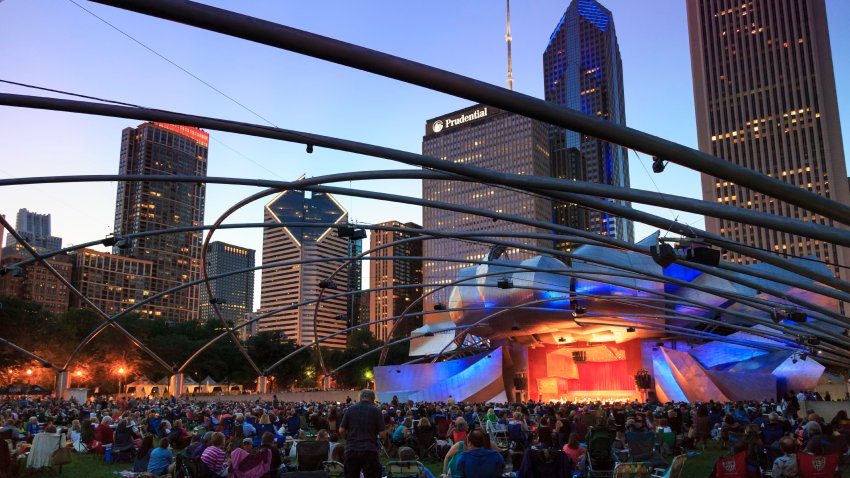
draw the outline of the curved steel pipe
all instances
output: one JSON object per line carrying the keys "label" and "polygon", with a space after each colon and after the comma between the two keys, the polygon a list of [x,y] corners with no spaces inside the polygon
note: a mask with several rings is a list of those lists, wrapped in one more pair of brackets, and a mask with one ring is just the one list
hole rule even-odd
{"label": "curved steel pipe", "polygon": [[845,224],[850,224],[850,207],[795,186],[704,153],[663,139],[546,101],[412,61],[253,17],[185,0],[91,0],[96,2],[174,21],[286,50],[292,51],[497,107],[567,129],[576,131],[665,159],[697,171],[732,181],[740,185],[807,209]]}

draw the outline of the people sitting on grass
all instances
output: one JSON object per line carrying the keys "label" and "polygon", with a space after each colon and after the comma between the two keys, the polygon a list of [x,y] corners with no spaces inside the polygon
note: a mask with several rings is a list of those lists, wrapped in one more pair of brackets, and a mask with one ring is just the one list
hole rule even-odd
{"label": "people sitting on grass", "polygon": [[160,438],[159,446],[151,451],[149,458],[147,468],[147,472],[155,476],[161,476],[167,474],[171,475],[174,471],[174,458],[172,452],[169,447],[171,443],[167,437]]}
{"label": "people sitting on grass", "polygon": [[154,448],[154,436],[149,434],[143,437],[141,445],[138,450],[133,463],[133,472],[147,472],[150,457]]}
{"label": "people sitting on grass", "polygon": [[266,448],[261,448],[254,450],[252,438],[246,437],[242,441],[241,446],[232,450],[230,457],[230,474],[235,478],[259,478],[267,474],[270,470],[272,459],[272,453]]}
{"label": "people sitting on grass", "polygon": [[227,456],[224,450],[226,440],[224,434],[220,432],[216,432],[212,435],[209,447],[205,448],[200,457],[200,461],[213,473],[222,476],[226,475],[227,469]]}
{"label": "people sitting on grass", "polygon": [[466,438],[467,445],[460,457],[456,468],[459,476],[465,478],[496,478],[501,477],[505,467],[505,462],[500,453],[490,448],[486,442],[486,435],[479,428],[470,432]]}

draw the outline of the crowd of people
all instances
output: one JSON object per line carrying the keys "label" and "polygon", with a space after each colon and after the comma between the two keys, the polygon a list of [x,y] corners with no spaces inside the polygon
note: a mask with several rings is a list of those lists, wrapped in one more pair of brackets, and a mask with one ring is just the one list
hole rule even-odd
{"label": "crowd of people", "polygon": [[[843,410],[828,421],[813,412],[800,409],[798,395],[792,392],[779,401],[724,403],[565,403],[467,404],[449,400],[444,403],[415,403],[396,399],[378,404],[373,391],[364,389],[357,398],[342,402],[285,403],[278,400],[204,401],[180,399],[94,398],[85,403],[52,399],[7,399],[2,405],[3,433],[16,441],[32,443],[36,434],[66,431],[70,446],[80,453],[104,454],[112,462],[126,462],[134,471],[151,475],[252,478],[277,477],[279,472],[298,469],[297,454],[291,450],[302,443],[325,442],[318,465],[338,461],[345,477],[382,477],[387,460],[431,460],[446,477],[495,478],[512,471],[522,477],[543,476],[533,461],[537,450],[547,450],[547,463],[559,477],[588,467],[589,441],[594,430],[608,430],[612,433],[611,454],[615,460],[632,460],[639,444],[629,441],[643,433],[672,436],[670,441],[655,440],[650,456],[638,458],[665,465],[671,455],[712,446],[729,451],[753,477],[769,470],[774,478],[800,476],[799,453],[839,457],[847,455],[850,436],[850,420]],[[427,467],[421,468],[423,477],[431,474]]]}

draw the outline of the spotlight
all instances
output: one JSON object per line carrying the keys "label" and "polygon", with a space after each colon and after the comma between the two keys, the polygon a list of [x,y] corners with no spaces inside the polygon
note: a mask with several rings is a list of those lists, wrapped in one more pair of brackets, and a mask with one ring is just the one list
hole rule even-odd
{"label": "spotlight", "polygon": [[428,337],[433,337],[435,335],[433,331],[428,331],[424,333],[423,336]]}
{"label": "spotlight", "polygon": [[792,358],[792,364],[796,364],[798,361],[796,357]]}
{"label": "spotlight", "polygon": [[657,157],[653,157],[652,169],[654,173],[662,173],[665,169],[667,163],[662,159]]}
{"label": "spotlight", "polygon": [[514,324],[511,328],[512,331],[519,331],[520,329],[520,327],[516,324]]}
{"label": "spotlight", "polygon": [[109,236],[104,239],[101,243],[102,245],[106,247],[110,247],[114,246],[118,242],[119,238],[115,236]]}
{"label": "spotlight", "polygon": [[0,277],[4,276],[10,272],[10,268],[9,270],[7,267],[4,267],[0,268]]}
{"label": "spotlight", "polygon": [[435,310],[446,310],[446,306],[445,305],[441,303],[438,303],[433,306],[434,311]]}
{"label": "spotlight", "polygon": [[578,317],[586,313],[586,308],[585,308],[581,306],[576,306],[572,312],[572,316],[574,317]]}
{"label": "spotlight", "polygon": [[367,235],[365,230],[360,228],[356,228],[350,225],[346,225],[338,228],[337,231],[338,237],[342,238],[346,238],[354,240],[366,239]]}
{"label": "spotlight", "polygon": [[787,319],[797,323],[801,323],[806,322],[807,318],[807,314],[804,312],[794,309],[796,310],[790,310],[786,311],[786,315]]}
{"label": "spotlight", "polygon": [[632,333],[636,332],[636,331],[635,327],[628,327],[625,332]]}
{"label": "spotlight", "polygon": [[800,357],[801,360],[806,361],[808,357],[808,354],[801,354]]}
{"label": "spotlight", "polygon": [[314,149],[314,148],[312,144],[307,144],[306,147],[306,151],[308,154],[312,154]]}
{"label": "spotlight", "polygon": [[770,312],[770,317],[773,322],[777,324],[783,320],[783,314],[779,311],[775,309]]}
{"label": "spotlight", "polygon": [[11,268],[13,277],[21,277],[25,276],[24,269],[19,266],[15,265],[14,264]]}
{"label": "spotlight", "polygon": [[663,342],[657,342],[656,345],[658,347],[663,347],[664,343],[663,345]]}
{"label": "spotlight", "polygon": [[509,289],[513,288],[513,283],[510,279],[506,278],[500,278],[497,282],[497,287],[501,289]]}
{"label": "spotlight", "polygon": [[675,251],[672,246],[663,242],[650,247],[650,252],[654,262],[663,268],[667,267],[674,263],[677,257]]}
{"label": "spotlight", "polygon": [[696,263],[715,267],[719,266],[720,260],[720,251],[716,249],[708,247],[692,247],[686,251],[686,260]]}
{"label": "spotlight", "polygon": [[332,289],[336,289],[337,287],[335,283],[332,279],[322,279],[318,284],[320,288],[325,289],[331,288]]}
{"label": "spotlight", "polygon": [[225,304],[228,302],[224,299],[213,298],[215,297],[209,299],[209,303],[212,304]]}

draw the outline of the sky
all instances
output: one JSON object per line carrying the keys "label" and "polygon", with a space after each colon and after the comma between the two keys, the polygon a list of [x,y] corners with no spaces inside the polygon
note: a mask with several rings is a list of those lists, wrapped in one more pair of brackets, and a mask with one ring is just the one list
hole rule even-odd
{"label": "sky", "polygon": [[[279,49],[79,0],[26,0],[0,0],[0,78],[162,109],[264,124],[266,119],[277,126],[420,153],[426,120],[473,104],[469,101]],[[288,0],[206,1],[210,4],[409,59],[504,87],[506,78],[505,5],[503,1],[432,0],[428,2],[381,0],[298,2]],[[614,17],[624,69],[626,117],[628,126],[692,147],[697,145],[685,0],[602,0]],[[117,173],[121,130],[139,121],[4,107],[0,109],[0,177],[17,177]],[[302,145],[211,131],[208,175],[285,180],[350,171],[407,168],[391,161],[318,148],[309,156]],[[19,208],[52,214],[53,234],[64,238],[66,246],[100,238],[112,233],[116,183],[89,183],[0,188],[0,212],[13,222]],[[569,2],[562,0],[514,1],[511,6],[514,90],[537,97],[543,97],[542,54]],[[840,111],[844,113],[843,136],[850,139],[850,50],[840,45],[850,45],[850,1],[826,0]],[[651,158],[630,152],[631,187],[700,199],[699,174],[670,163],[663,174],[650,173]],[[364,199],[337,197],[355,222],[376,223],[391,220],[421,222],[421,209],[407,205],[379,203]],[[213,185],[207,187],[206,222],[211,224],[232,204],[257,191],[253,188]],[[422,189],[418,181],[355,182],[349,186],[419,197]],[[214,239],[256,249],[261,258],[261,229],[217,231]],[[636,208],[702,228],[701,216],[635,204]],[[226,222],[262,222],[262,202],[246,206]],[[57,95],[0,83],[0,92],[50,96]],[[247,107],[243,108],[163,58],[167,59]],[[636,240],[651,234],[656,229],[636,223]],[[135,41],[86,11],[80,5],[132,37]],[[259,303],[259,273],[254,301]]]}

